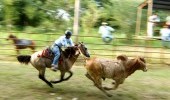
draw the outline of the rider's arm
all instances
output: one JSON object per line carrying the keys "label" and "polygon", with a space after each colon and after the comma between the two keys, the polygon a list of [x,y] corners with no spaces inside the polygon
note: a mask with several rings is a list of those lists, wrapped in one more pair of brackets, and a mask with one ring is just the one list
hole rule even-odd
{"label": "rider's arm", "polygon": [[70,44],[71,42],[70,46],[74,46],[74,44],[71,38],[70,39]]}

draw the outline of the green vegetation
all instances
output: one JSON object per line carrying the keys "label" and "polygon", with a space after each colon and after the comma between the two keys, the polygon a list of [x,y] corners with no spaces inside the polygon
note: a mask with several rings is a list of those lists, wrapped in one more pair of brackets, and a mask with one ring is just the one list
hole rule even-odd
{"label": "green vegetation", "polygon": [[[32,28],[31,32],[38,32],[36,33],[48,32],[52,30],[59,31],[57,30],[62,31],[66,29],[68,27],[72,27],[74,14],[74,0],[63,0],[65,1],[57,0],[1,0],[0,3],[0,20],[1,30],[3,29],[7,30],[12,29],[10,30],[30,31]],[[117,0],[81,0],[80,19],[80,33],[90,35],[91,31],[95,30],[93,29],[98,29],[102,21],[107,21],[110,25],[116,29],[117,33],[122,34],[126,34],[127,36],[132,35],[134,35],[136,20],[136,14],[138,5],[144,1],[142,0],[121,0],[123,1]],[[58,9],[62,9],[66,11],[70,16],[70,21],[68,22],[64,20],[61,17],[63,16],[58,17],[57,15],[57,11]],[[142,23],[142,31],[141,35],[144,35],[144,33],[146,29],[146,11],[144,8],[143,12]],[[156,10],[161,18],[162,21],[164,21],[166,16],[170,13],[166,11],[160,11]]]}

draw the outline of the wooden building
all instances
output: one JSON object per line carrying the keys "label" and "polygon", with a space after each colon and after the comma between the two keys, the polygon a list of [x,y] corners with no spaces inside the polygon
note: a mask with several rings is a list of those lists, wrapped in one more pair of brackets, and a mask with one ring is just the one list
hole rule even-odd
{"label": "wooden building", "polygon": [[147,17],[151,16],[152,15],[152,11],[155,10],[170,10],[170,0],[146,0],[138,6],[137,15],[136,26],[136,30],[135,35],[138,36],[140,31],[141,22],[142,12],[143,9],[147,9]]}

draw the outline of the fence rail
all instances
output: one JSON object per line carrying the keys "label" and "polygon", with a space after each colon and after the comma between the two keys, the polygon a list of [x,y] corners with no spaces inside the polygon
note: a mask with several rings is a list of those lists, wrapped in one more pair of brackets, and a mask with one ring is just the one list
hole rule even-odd
{"label": "fence rail", "polygon": [[[143,56],[147,59],[148,63],[153,64],[163,64],[167,63],[170,58],[170,49],[166,49],[161,46],[160,44],[155,46],[150,42],[155,42],[159,43],[160,41],[160,39],[158,38],[150,39],[143,37],[142,38],[136,37],[138,38],[134,37],[132,39],[122,38],[116,38],[112,43],[108,44],[103,43],[100,36],[92,36],[88,35],[88,36],[83,35],[79,35],[78,38],[86,44],[91,55],[92,56],[106,57],[113,58],[115,59],[117,55],[121,54],[125,54],[130,57],[136,56],[138,55]],[[14,46],[12,46],[11,42],[7,41],[6,40],[8,34],[4,34],[7,36],[0,37],[0,55],[9,58],[7,57],[12,57],[16,56],[16,52],[15,51]],[[44,39],[42,38],[41,40],[41,37],[32,39],[33,38],[29,37],[30,40],[33,40],[39,43],[36,43],[37,48],[36,50],[38,51],[43,49],[48,46],[50,46],[53,41],[54,41],[54,38],[62,34],[53,33],[47,34],[43,33],[43,37],[51,37],[49,38]],[[10,32],[16,35],[20,35],[23,34],[28,36],[39,35],[39,33],[26,33]],[[25,54],[29,54],[33,53],[28,49],[25,49],[21,51],[25,52],[23,53]],[[134,42],[129,44],[127,43],[122,43],[122,41],[127,41],[128,40],[132,41]],[[91,39],[90,42],[88,41],[89,37]],[[75,37],[73,34],[73,38]],[[79,59],[80,61],[83,59]],[[0,35],[2,35],[1,32]],[[118,42],[120,42],[121,40],[121,43]],[[2,58],[1,56],[0,59]]]}

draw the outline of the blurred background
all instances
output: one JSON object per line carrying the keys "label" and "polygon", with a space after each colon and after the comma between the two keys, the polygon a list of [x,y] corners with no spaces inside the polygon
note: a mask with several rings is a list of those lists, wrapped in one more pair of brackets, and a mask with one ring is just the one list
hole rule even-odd
{"label": "blurred background", "polygon": [[[19,91],[24,91],[21,87],[27,88],[29,93],[25,92],[22,99],[23,100],[31,99],[36,100],[48,100],[48,96],[52,96],[49,100],[62,99],[58,98],[53,99],[54,96],[65,94],[65,91],[58,88],[66,88],[60,84],[55,90],[51,90],[37,79],[35,70],[30,67],[26,67],[16,62],[16,58],[17,54],[12,40],[6,40],[11,33],[19,39],[23,39],[34,40],[36,47],[36,51],[42,50],[51,45],[59,36],[64,35],[65,30],[69,29],[74,32],[72,38],[74,42],[84,42],[88,49],[92,57],[102,57],[114,59],[120,54],[126,54],[128,57],[141,56],[145,57],[148,66],[154,70],[146,75],[144,80],[140,79],[142,77],[147,74],[140,73],[135,77],[127,82],[127,84],[114,95],[117,100],[122,100],[128,97],[128,100],[143,100],[143,98],[150,100],[166,100],[170,99],[170,86],[169,88],[170,81],[168,81],[170,75],[168,71],[170,64],[169,60],[170,58],[170,48],[162,46],[159,30],[164,26],[160,25],[154,27],[154,37],[150,39],[146,38],[147,16],[148,9],[145,6],[142,10],[140,30],[136,35],[136,28],[138,7],[142,4],[148,0],[0,0],[0,66],[2,69],[0,72],[1,87],[0,98],[7,100],[15,100],[21,99]],[[84,88],[86,87],[86,80],[79,78],[82,77],[86,78],[82,74],[84,70],[78,67],[78,69],[74,68],[75,71],[80,71],[77,75],[75,80],[71,80],[76,83],[80,81],[84,81],[83,85],[78,87],[82,89],[82,91],[78,90],[72,83],[64,83],[64,85],[70,84],[75,89],[67,91],[66,98],[65,100],[72,100],[68,98],[84,100],[89,96],[89,100],[103,100],[107,99],[95,88],[91,91],[98,91],[95,95],[97,95],[96,97],[92,94],[84,95],[89,90]],[[107,22],[109,26],[115,29],[113,34],[115,38],[109,43],[104,43],[102,40],[98,30],[102,22]],[[170,15],[170,11],[167,9],[153,9],[153,13],[157,13],[159,15],[161,22],[165,22],[165,18]],[[28,55],[33,54],[29,48],[20,50],[20,54],[24,54]],[[75,66],[83,66],[84,62],[83,58],[80,57]],[[143,84],[136,87],[143,87],[143,90],[133,88],[127,85],[134,85],[142,83]],[[23,77],[31,77],[36,77],[34,78],[30,78],[31,82],[23,83],[23,82],[28,80]],[[75,30],[75,24],[78,24],[78,30]],[[75,20],[75,13],[78,12],[78,16]],[[144,83],[152,79],[153,79],[151,83]],[[37,87],[32,84],[34,82],[39,85]],[[46,95],[46,92],[38,93],[42,91],[47,91],[49,95]],[[54,74],[49,72],[49,78]],[[146,91],[149,90],[149,94],[141,92]],[[128,94],[128,89],[133,89],[129,92],[133,92]],[[14,89],[18,89],[18,92],[14,93]],[[164,2],[167,0],[154,0]],[[12,82],[12,86],[4,87],[8,84],[11,85]],[[167,87],[163,87],[164,82],[167,85]],[[80,93],[77,97],[71,97],[71,95],[75,96]],[[74,92],[77,91],[77,92],[69,95],[70,92]],[[157,87],[152,91],[149,89]],[[32,95],[34,90],[36,95]],[[23,74],[27,73],[26,76],[22,76]],[[55,93],[60,90],[59,94]],[[75,4],[79,1],[79,5]],[[166,5],[170,5],[169,1]],[[78,23],[74,23],[76,19]],[[17,77],[17,81],[13,76]],[[160,90],[162,92],[155,93]],[[75,9],[78,5],[78,10]],[[11,83],[9,81],[14,79]],[[147,88],[144,87],[148,84]],[[90,86],[92,88],[92,82]],[[9,88],[6,91],[5,88]],[[121,92],[126,90],[127,92]],[[41,94],[45,96],[41,97]],[[72,88],[65,86],[70,89]],[[170,44],[168,41],[167,44]]]}
{"label": "blurred background", "polygon": [[[0,46],[1,54],[5,56],[15,55],[15,51],[13,50],[12,41],[5,41],[9,34],[14,34],[17,38],[24,39],[34,40],[36,44],[37,48],[36,50],[42,50],[44,47],[49,46],[60,36],[64,34],[65,30],[70,29],[74,32],[73,37],[74,42],[83,42],[88,45],[88,48],[92,55],[105,56],[111,57],[113,58],[119,54],[125,53],[130,56],[138,54],[147,58],[153,58],[151,60],[158,60],[160,64],[165,61],[161,59],[166,59],[165,55],[169,57],[169,52],[168,48],[162,50],[162,43],[161,43],[159,31],[163,26],[158,24],[154,29],[154,39],[147,39],[146,36],[147,16],[148,11],[147,6],[143,7],[140,22],[140,29],[136,34],[137,17],[138,9],[143,3],[147,1],[143,0],[130,0],[132,1],[125,0],[121,1],[117,0],[90,0],[86,1],[74,0],[21,0],[1,0],[0,3]],[[116,30],[113,33],[114,37],[115,37],[111,43],[107,44],[103,42],[99,33],[98,34],[98,30],[102,22],[107,22],[109,26],[110,26]],[[162,21],[160,22],[165,22],[165,19],[170,13],[168,9],[160,9],[156,8],[158,9],[153,9],[153,13],[157,13]],[[78,28],[76,31],[74,30],[75,20],[77,21]],[[22,52],[30,54],[29,50],[26,49],[21,51]],[[74,14],[74,12],[78,12],[78,17]],[[80,1],[77,6],[77,2]],[[78,9],[75,8],[78,6]]]}

